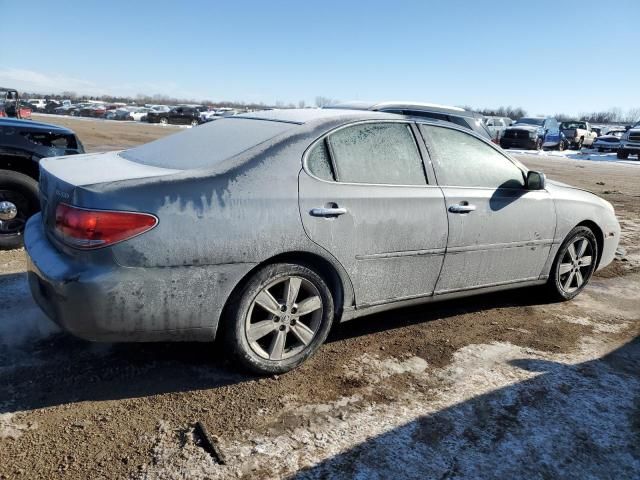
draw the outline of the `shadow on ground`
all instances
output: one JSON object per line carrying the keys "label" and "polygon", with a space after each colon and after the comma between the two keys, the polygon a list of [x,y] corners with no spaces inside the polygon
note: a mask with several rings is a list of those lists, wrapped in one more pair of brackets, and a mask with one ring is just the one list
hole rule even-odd
{"label": "shadow on ground", "polygon": [[538,373],[535,377],[486,394],[475,397],[372,438],[291,477],[296,480],[345,478],[374,479],[522,478],[551,479],[569,478],[596,479],[640,478],[640,336],[619,349],[599,359],[574,365],[526,359],[510,361],[511,367]]}

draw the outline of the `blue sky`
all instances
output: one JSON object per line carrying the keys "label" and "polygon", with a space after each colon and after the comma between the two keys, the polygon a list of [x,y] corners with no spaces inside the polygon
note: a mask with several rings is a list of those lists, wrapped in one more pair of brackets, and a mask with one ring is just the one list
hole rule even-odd
{"label": "blue sky", "polygon": [[0,31],[0,84],[24,90],[57,91],[68,90],[91,94],[165,94],[202,99],[274,103],[306,101],[310,105],[318,95],[343,100],[411,100],[480,107],[522,106],[531,113],[580,112],[620,107],[624,110],[640,107],[640,0],[594,1],[389,0],[385,1],[306,0],[288,1],[123,0],[33,1],[0,0],[3,22]]}

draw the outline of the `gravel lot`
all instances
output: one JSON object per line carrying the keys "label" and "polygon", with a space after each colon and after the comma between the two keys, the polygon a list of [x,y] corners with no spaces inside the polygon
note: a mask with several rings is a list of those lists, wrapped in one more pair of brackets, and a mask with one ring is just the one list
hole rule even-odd
{"label": "gravel lot", "polygon": [[[218,478],[556,478],[640,478],[640,162],[619,163],[525,154],[518,156],[527,166],[546,172],[549,177],[591,190],[614,204],[623,229],[621,256],[595,277],[589,287],[571,303],[547,304],[536,290],[526,289],[396,311],[357,320],[341,326],[314,358],[295,371],[279,377],[257,378],[237,373],[224,359],[217,344],[90,344],[58,332],[31,301],[25,281],[24,251],[0,252],[0,460],[0,479],[107,478],[169,479]],[[123,148],[179,131],[173,127],[33,116],[37,119],[73,127],[89,151]],[[192,428],[201,421],[224,458],[223,465],[202,447],[202,438]]]}

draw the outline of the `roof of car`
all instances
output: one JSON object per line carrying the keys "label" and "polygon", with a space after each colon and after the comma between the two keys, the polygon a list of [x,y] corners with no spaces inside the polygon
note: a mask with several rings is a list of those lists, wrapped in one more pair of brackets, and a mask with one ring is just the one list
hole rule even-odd
{"label": "roof of car", "polygon": [[10,118],[0,118],[0,127],[11,127],[25,129],[44,131],[55,131],[60,133],[73,134],[74,132],[67,128],[57,125],[48,124],[29,120]]}
{"label": "roof of car", "polygon": [[432,103],[405,101],[391,101],[377,102],[355,101],[351,101],[328,106],[323,108],[335,109],[374,110],[372,111],[394,109],[425,111],[431,111],[455,114],[463,116],[473,115],[473,112],[460,107],[444,105]]}
{"label": "roof of car", "polygon": [[236,115],[228,118],[247,118],[274,121],[297,124],[301,125],[307,123],[318,120],[325,120],[336,119],[346,117],[358,117],[364,119],[368,119],[399,118],[399,115],[380,112],[368,111],[364,111],[360,109],[327,109],[314,108],[310,109],[282,109],[266,110]]}

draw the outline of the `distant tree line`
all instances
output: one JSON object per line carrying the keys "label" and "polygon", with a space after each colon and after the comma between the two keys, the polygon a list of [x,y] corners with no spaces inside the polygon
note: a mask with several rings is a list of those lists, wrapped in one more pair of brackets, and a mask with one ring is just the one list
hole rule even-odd
{"label": "distant tree line", "polygon": [[[570,115],[563,113],[557,113],[553,116],[560,121],[575,121],[580,120],[590,122],[596,124],[629,124],[634,123],[640,120],[640,108],[632,108],[625,111],[619,108],[612,108],[606,111],[594,112],[584,112],[577,115]],[[520,107],[515,108],[510,106],[495,108],[489,108],[475,109],[466,105],[465,109],[472,110],[487,116],[493,116],[508,117],[515,120],[516,119],[527,116],[527,111]]]}

